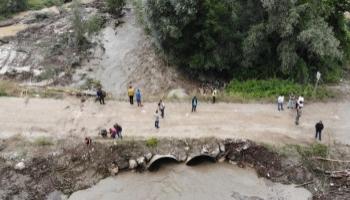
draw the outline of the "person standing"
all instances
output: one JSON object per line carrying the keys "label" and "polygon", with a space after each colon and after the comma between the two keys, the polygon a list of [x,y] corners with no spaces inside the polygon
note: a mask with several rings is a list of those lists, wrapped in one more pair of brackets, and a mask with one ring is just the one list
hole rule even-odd
{"label": "person standing", "polygon": [[118,138],[123,139],[122,132],[122,128],[119,124],[115,124],[114,127],[115,127]]}
{"label": "person standing", "polygon": [[155,119],[155,128],[159,129],[159,119],[160,119],[158,110],[157,109],[154,115]]}
{"label": "person standing", "polygon": [[136,94],[136,96],[137,106],[140,107],[142,106],[141,99],[141,93],[140,89],[137,89]]}
{"label": "person standing", "polygon": [[131,84],[128,89],[128,93],[130,104],[131,105],[133,105],[134,97],[134,92],[135,92],[133,87],[132,86]]}
{"label": "person standing", "polygon": [[322,131],[324,128],[324,126],[321,120],[320,122],[316,123],[315,127],[316,131],[315,138],[317,139],[318,138],[320,142],[321,140]]}
{"label": "person standing", "polygon": [[98,99],[101,105],[104,105],[105,103],[104,99],[106,95],[105,91],[103,91],[101,87],[99,87],[96,94],[97,95],[97,99]]}
{"label": "person standing", "polygon": [[158,104],[158,108],[160,111],[161,117],[164,118],[165,106],[164,102],[161,100],[163,99],[161,99]]}
{"label": "person standing", "polygon": [[216,102],[217,91],[214,87],[214,89],[212,93],[212,103],[215,104]]}
{"label": "person standing", "polygon": [[300,102],[298,100],[296,103],[296,117],[295,124],[298,125],[299,125],[299,121],[302,114],[302,106],[300,106]]}
{"label": "person standing", "polygon": [[278,111],[283,111],[284,109],[283,108],[284,100],[284,96],[282,95],[280,95],[277,100],[278,106]]}
{"label": "person standing", "polygon": [[299,96],[299,98],[298,98],[296,107],[300,107],[298,108],[302,109],[304,105],[304,97],[303,96]]}
{"label": "person standing", "polygon": [[197,97],[195,95],[192,100],[192,112],[196,112],[196,108],[198,103]]}
{"label": "person standing", "polygon": [[289,96],[289,101],[287,107],[289,109],[293,109],[295,106],[295,97],[293,93],[292,92]]}

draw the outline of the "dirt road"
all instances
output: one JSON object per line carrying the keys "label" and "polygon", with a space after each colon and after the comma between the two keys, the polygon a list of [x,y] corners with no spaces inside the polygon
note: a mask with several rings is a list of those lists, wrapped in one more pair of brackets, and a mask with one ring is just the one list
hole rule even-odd
{"label": "dirt road", "polygon": [[278,112],[275,105],[271,104],[229,104],[223,103],[215,104],[199,103],[198,112],[193,114],[190,111],[190,103],[166,103],[166,118],[160,122],[160,130],[154,129],[154,119],[153,114],[156,108],[156,103],[146,103],[142,109],[124,102],[107,101],[107,105],[102,106],[91,100],[81,103],[79,99],[67,98],[62,100],[46,99],[33,99],[11,98],[0,98],[0,138],[6,138],[17,134],[21,134],[28,137],[47,135],[59,138],[70,136],[82,137],[87,136],[97,136],[99,129],[111,127],[116,121],[123,126],[123,136],[144,137],[154,136],[165,137],[190,137],[194,138],[215,136],[221,138],[245,138],[260,142],[266,142],[275,144],[292,143],[309,143],[314,141],[314,125],[318,120],[323,120],[325,127],[323,138],[325,143],[335,140],[342,143],[350,144],[350,125],[349,121],[350,115],[350,103],[318,103],[305,106],[300,126],[294,126],[295,111],[286,110],[282,112]]}

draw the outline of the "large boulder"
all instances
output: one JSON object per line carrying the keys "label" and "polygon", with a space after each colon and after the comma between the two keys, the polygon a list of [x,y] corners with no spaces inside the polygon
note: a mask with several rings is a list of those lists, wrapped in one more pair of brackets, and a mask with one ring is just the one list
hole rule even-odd
{"label": "large boulder", "polygon": [[153,154],[149,152],[150,153],[145,154],[146,161],[148,162],[152,159],[153,155]]}
{"label": "large boulder", "polygon": [[169,92],[167,97],[170,98],[183,99],[187,97],[188,97],[188,95],[184,89],[180,88],[178,89],[171,90],[170,92]]}
{"label": "large boulder", "polygon": [[22,170],[26,167],[25,166],[24,162],[20,162],[16,164],[14,168],[17,170]]}
{"label": "large boulder", "polygon": [[136,169],[138,165],[137,161],[133,159],[130,159],[129,162],[129,168],[132,169]]}

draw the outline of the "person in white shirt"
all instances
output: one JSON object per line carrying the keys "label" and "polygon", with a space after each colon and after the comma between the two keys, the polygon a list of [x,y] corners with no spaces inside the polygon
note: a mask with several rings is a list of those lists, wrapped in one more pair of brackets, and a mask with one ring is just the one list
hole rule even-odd
{"label": "person in white shirt", "polygon": [[160,118],[158,110],[156,110],[154,114],[155,122],[155,128],[158,129],[159,129],[159,120]]}
{"label": "person in white shirt", "polygon": [[302,109],[304,105],[304,97],[300,96],[299,97],[296,104],[296,115],[297,113],[295,123],[297,125],[299,125],[299,123],[302,113]]}
{"label": "person in white shirt", "polygon": [[300,107],[298,108],[303,108],[304,104],[304,97],[303,96],[299,96],[297,103],[299,104],[296,104]]}
{"label": "person in white shirt", "polygon": [[283,108],[284,100],[284,96],[282,95],[280,95],[277,100],[278,106],[278,111],[283,111],[284,109]]}

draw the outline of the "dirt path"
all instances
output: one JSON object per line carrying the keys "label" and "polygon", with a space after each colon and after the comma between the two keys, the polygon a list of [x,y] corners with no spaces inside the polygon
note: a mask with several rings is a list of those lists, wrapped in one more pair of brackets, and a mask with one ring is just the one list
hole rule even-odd
{"label": "dirt path", "polygon": [[143,108],[132,107],[125,102],[114,102],[108,101],[106,106],[101,106],[90,99],[82,104],[78,99],[68,98],[63,100],[41,99],[0,98],[0,138],[5,138],[20,134],[30,137],[45,135],[56,137],[76,136],[81,137],[88,136],[97,136],[98,130],[102,128],[108,128],[118,121],[123,127],[124,136],[145,137],[154,136],[177,137],[206,137],[213,136],[221,138],[232,137],[251,139],[260,142],[267,142],[276,144],[287,143],[308,143],[313,141],[315,122],[322,119],[325,125],[325,130],[323,135],[325,144],[332,140],[350,145],[350,124],[347,120],[350,116],[350,103],[321,103],[306,105],[301,120],[301,125],[297,127],[294,124],[294,112],[287,110],[283,112],[278,112],[273,104],[230,104],[222,103],[213,105],[204,103],[199,104],[198,113],[190,114],[190,103],[166,103],[166,118],[160,122],[160,131],[154,128],[153,113],[156,108],[155,103],[146,103]]}

